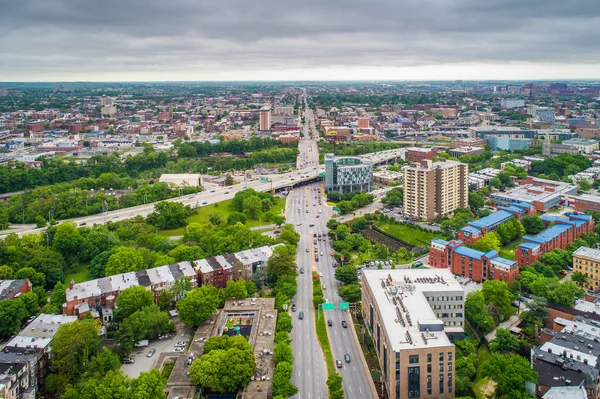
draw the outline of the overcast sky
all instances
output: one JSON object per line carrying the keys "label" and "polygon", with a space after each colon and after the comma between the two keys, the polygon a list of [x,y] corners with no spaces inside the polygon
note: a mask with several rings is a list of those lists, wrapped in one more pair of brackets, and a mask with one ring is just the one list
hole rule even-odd
{"label": "overcast sky", "polygon": [[0,0],[0,81],[145,80],[239,80],[420,79],[567,79],[600,78],[600,0],[298,0],[220,0]]}

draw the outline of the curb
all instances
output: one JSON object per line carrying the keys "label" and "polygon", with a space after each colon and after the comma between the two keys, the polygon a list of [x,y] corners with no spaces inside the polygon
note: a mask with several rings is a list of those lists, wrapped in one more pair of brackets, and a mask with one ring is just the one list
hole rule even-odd
{"label": "curb", "polygon": [[349,320],[352,320],[352,334],[356,344],[360,359],[363,365],[363,367],[367,375],[367,379],[372,393],[372,398],[379,398],[376,388],[373,381],[373,377],[371,376],[367,362],[361,347],[358,338],[356,331],[354,327],[354,322],[349,310],[345,311],[349,317]]}

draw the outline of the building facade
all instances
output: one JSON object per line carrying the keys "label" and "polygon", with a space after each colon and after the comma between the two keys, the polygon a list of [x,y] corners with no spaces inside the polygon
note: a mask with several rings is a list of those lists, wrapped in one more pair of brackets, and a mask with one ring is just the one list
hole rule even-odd
{"label": "building facade", "polygon": [[325,189],[328,190],[342,192],[351,192],[356,191],[371,192],[373,184],[373,177],[372,162],[368,159],[357,157],[336,157],[331,153],[325,155]]}
{"label": "building facade", "polygon": [[497,280],[510,282],[518,277],[519,273],[519,268],[516,262],[499,257],[498,251],[493,250],[486,253],[469,248],[464,247],[461,240],[446,241],[438,238],[434,238],[431,243],[429,255],[429,264],[436,268],[449,269],[453,274],[463,276],[477,282],[482,282],[485,280]]}
{"label": "building facade", "polygon": [[492,205],[496,207],[501,206],[509,206],[518,203],[527,203],[533,205],[536,211],[543,212],[547,211],[561,204],[565,195],[573,195],[577,193],[577,187],[573,184],[550,180],[536,178],[529,176],[524,181],[516,181],[518,186],[503,192],[498,191],[492,192],[491,197]]}
{"label": "building facade", "polygon": [[438,151],[434,148],[411,147],[406,149],[406,162],[419,162],[423,160],[429,160],[433,161]]}
{"label": "building facade", "polygon": [[468,164],[444,160],[440,162],[432,163],[429,159],[417,164],[403,167],[404,193],[404,214],[415,219],[426,220],[451,215],[457,207],[468,207]]}
{"label": "building facade", "polygon": [[458,238],[466,244],[472,244],[489,232],[493,231],[500,225],[513,218],[513,217],[520,221],[523,216],[536,213],[532,205],[528,204],[515,204],[508,207],[504,206],[499,206],[497,211],[483,218],[467,223],[467,225],[459,231]]}
{"label": "building facade", "polygon": [[28,279],[22,279],[18,280],[0,280],[0,300],[13,299],[17,298],[21,295],[28,292],[32,292],[32,285]]}
{"label": "building facade", "polygon": [[582,273],[587,275],[587,280],[583,285],[584,290],[591,290],[595,291],[600,289],[600,251],[599,249],[584,247],[579,247],[573,254],[573,271]]}
{"label": "building facade", "polygon": [[566,213],[566,218],[547,215],[543,215],[542,219],[548,228],[535,236],[523,236],[523,243],[518,245],[515,250],[515,259],[519,266],[530,265],[539,260],[542,255],[557,248],[565,250],[568,244],[576,239],[582,234],[586,234],[594,231],[595,223],[593,219],[590,215],[575,213]]}
{"label": "building facade", "polygon": [[452,340],[464,338],[464,291],[448,270],[421,269],[417,270],[365,270],[363,274],[362,297],[362,313],[365,323],[374,343],[382,373],[382,381],[390,398],[400,399],[419,398],[443,399],[454,398],[455,382],[455,350]]}
{"label": "building facade", "polygon": [[272,106],[269,105],[262,107],[259,112],[259,130],[264,131],[270,130],[271,126],[271,107]]}

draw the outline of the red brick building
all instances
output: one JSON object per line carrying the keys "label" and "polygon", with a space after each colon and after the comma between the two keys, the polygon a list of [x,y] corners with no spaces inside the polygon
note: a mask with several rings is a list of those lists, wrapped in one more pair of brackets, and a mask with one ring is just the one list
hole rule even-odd
{"label": "red brick building", "polygon": [[596,211],[600,211],[600,197],[593,195],[584,194],[577,197],[572,197],[568,202],[579,212]]}
{"label": "red brick building", "polygon": [[419,162],[422,160],[434,160],[434,158],[437,154],[437,150],[433,148],[427,148],[412,147],[408,148],[407,147],[406,161],[410,163],[411,162]]}
{"label": "red brick building", "polygon": [[33,122],[26,125],[26,129],[32,132],[40,132],[44,130],[44,122],[42,121],[36,121],[38,122]]}
{"label": "red brick building", "polygon": [[595,222],[590,215],[576,213],[572,214],[565,214],[569,219],[544,214],[541,218],[548,225],[553,225],[535,236],[523,236],[524,242],[518,246],[515,251],[515,260],[519,266],[530,265],[539,260],[542,255],[557,248],[565,250],[568,244],[576,239],[582,234],[592,232],[595,226]]}
{"label": "red brick building", "polygon": [[519,273],[519,269],[516,262],[499,257],[498,252],[493,250],[486,253],[465,247],[460,240],[447,241],[436,238],[431,243],[429,254],[429,264],[437,268],[449,268],[453,274],[459,275],[470,279],[474,281],[481,282],[485,280],[497,280],[510,282],[518,277]]}
{"label": "red brick building", "polygon": [[14,299],[25,293],[32,291],[32,285],[28,279],[22,279],[18,280],[0,280],[0,300]]}

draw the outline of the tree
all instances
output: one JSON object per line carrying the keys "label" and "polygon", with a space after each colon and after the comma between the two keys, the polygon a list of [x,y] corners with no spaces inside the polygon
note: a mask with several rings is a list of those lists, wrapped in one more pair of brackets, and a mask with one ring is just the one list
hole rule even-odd
{"label": "tree", "polygon": [[285,362],[281,362],[276,365],[272,381],[272,387],[273,395],[276,396],[280,395],[286,398],[293,396],[298,392],[298,388],[291,383],[291,379],[293,368],[292,364]]}
{"label": "tree", "polygon": [[81,249],[84,243],[84,240],[74,223],[65,222],[57,226],[52,242],[52,246],[54,250],[62,254],[67,263],[70,264],[78,262],[82,255]]}
{"label": "tree", "polygon": [[293,327],[292,323],[292,319],[290,315],[289,314],[284,312],[279,312],[276,327],[276,332],[285,332],[290,333]]}
{"label": "tree", "polygon": [[287,298],[292,298],[296,295],[297,291],[297,287],[296,276],[290,275],[283,275],[279,276],[273,290],[275,294],[283,293]]}
{"label": "tree", "polygon": [[247,218],[243,213],[239,212],[231,212],[228,217],[226,222],[230,225],[235,225],[233,224],[240,223],[245,224],[247,220]]}
{"label": "tree", "polygon": [[489,347],[492,352],[498,352],[504,354],[510,352],[516,352],[519,348],[519,341],[508,329],[502,328],[498,328],[496,331],[496,338],[490,342]]}
{"label": "tree", "polygon": [[131,389],[132,399],[164,399],[165,395],[164,390],[167,381],[166,380],[158,369],[152,369],[148,372],[141,372],[139,376],[131,381]]}
{"label": "tree", "polygon": [[344,301],[353,303],[361,301],[361,290],[359,284],[351,284],[349,285],[345,285],[339,288],[338,294]]}
{"label": "tree", "polygon": [[254,195],[247,198],[243,201],[242,209],[245,215],[250,219],[256,219],[262,210],[262,204],[261,200],[258,196]]}
{"label": "tree", "polygon": [[291,224],[286,224],[281,228],[281,232],[279,235],[279,239],[283,242],[289,244],[293,246],[297,246],[300,240],[300,235],[295,230],[293,225]]}
{"label": "tree", "polygon": [[36,314],[39,307],[38,296],[33,292],[28,292],[20,295],[19,300],[21,300],[26,310],[26,317],[30,317]]}
{"label": "tree", "polygon": [[255,357],[251,347],[246,342],[248,349],[241,349],[233,347],[226,349],[216,349],[204,354],[200,359],[194,361],[189,371],[189,376],[194,383],[215,392],[221,392],[223,393],[234,392],[248,384],[256,368]]}
{"label": "tree", "polygon": [[32,286],[38,286],[42,287],[45,286],[46,278],[44,274],[36,272],[33,268],[29,267],[25,267],[20,269],[14,274],[13,279],[27,279],[31,282]]}
{"label": "tree", "polygon": [[469,205],[472,209],[477,210],[483,208],[484,204],[484,202],[483,197],[476,192],[470,191],[469,190],[468,199]]}
{"label": "tree", "polygon": [[352,225],[352,230],[357,231],[364,230],[368,228],[370,224],[364,217],[358,217],[360,218],[355,218]]}
{"label": "tree", "polygon": [[483,376],[493,379],[496,383],[495,392],[495,397],[499,398],[524,399],[529,397],[525,390],[525,383],[528,381],[535,383],[537,382],[538,374],[532,370],[528,360],[520,356],[511,354],[508,355],[495,353],[483,364],[481,372]]}
{"label": "tree", "polygon": [[181,299],[177,304],[177,308],[180,320],[185,324],[189,326],[197,327],[203,322],[209,319],[212,314],[216,311],[219,300],[217,292],[215,287],[205,285],[199,288],[196,288],[186,294],[185,298]]}
{"label": "tree", "polygon": [[100,341],[99,333],[99,328],[94,320],[82,320],[60,325],[51,343],[53,354],[53,358],[51,366],[51,370],[55,373],[66,376],[68,382],[75,382],[85,369],[88,362],[97,352]]}
{"label": "tree", "polygon": [[584,179],[583,179],[579,181],[578,186],[580,191],[585,192],[586,192],[592,189],[592,186],[590,182]]}
{"label": "tree", "polygon": [[178,202],[169,202],[163,201],[156,204],[154,212],[153,212],[147,216],[147,221],[159,229],[172,229],[187,225],[187,217],[192,215],[194,212],[189,205],[184,205]]}
{"label": "tree", "polygon": [[116,303],[116,312],[115,316],[121,321],[127,318],[137,311],[154,304],[152,292],[144,287],[142,286],[132,286],[122,291],[117,298]]}
{"label": "tree", "polygon": [[232,186],[234,183],[234,179],[232,175],[231,174],[227,174],[225,178],[225,183],[224,181],[225,186]]}
{"label": "tree", "polygon": [[27,315],[27,310],[23,302],[19,299],[12,300],[4,300],[0,301],[0,336],[7,337],[19,330],[22,320],[24,320]]}
{"label": "tree", "polygon": [[508,284],[504,281],[494,280],[487,280],[483,283],[481,291],[484,297],[486,304],[495,304],[499,310],[503,320],[508,318],[515,311],[511,305],[512,297],[511,299],[511,294],[508,288]]}
{"label": "tree", "polygon": [[267,261],[267,272],[270,280],[273,281],[277,280],[278,277],[282,275],[296,275],[296,265],[294,257],[286,252],[279,251],[275,251]]}
{"label": "tree", "polygon": [[236,281],[230,280],[227,281],[226,286],[222,291],[224,299],[233,299],[231,298],[239,299],[243,299],[249,297],[246,288],[246,284],[245,280],[241,279]]}
{"label": "tree", "polygon": [[272,218],[272,223],[279,227],[284,224],[286,219],[285,217],[280,215],[277,215]]}
{"label": "tree", "polygon": [[480,239],[473,244],[473,248],[482,252],[487,252],[493,250],[499,251],[501,246],[501,240],[496,232],[489,232]]}
{"label": "tree", "polygon": [[336,268],[335,273],[335,278],[339,281],[346,285],[358,283],[359,279],[358,280],[357,270],[354,265],[347,265]]}
{"label": "tree", "polygon": [[9,216],[6,208],[5,207],[0,205],[0,230],[4,230],[8,228],[9,224]]}
{"label": "tree", "polygon": [[383,203],[389,205],[397,206],[403,204],[404,193],[402,188],[394,188],[390,190],[389,190],[381,201]]}
{"label": "tree", "polygon": [[222,217],[220,214],[212,213],[208,215],[209,222],[213,225],[216,226],[220,225],[222,222]]}
{"label": "tree", "polygon": [[294,357],[292,349],[288,342],[280,342],[275,346],[274,351],[274,360],[275,364],[282,362],[286,362],[292,364],[294,363]]}
{"label": "tree", "polygon": [[1,265],[0,268],[0,280],[9,280],[12,278],[13,274],[14,273],[12,268],[6,265]]}
{"label": "tree", "polygon": [[586,273],[580,272],[573,272],[572,276],[571,274],[571,279],[581,287],[586,284],[588,283],[588,276]]}
{"label": "tree", "polygon": [[144,269],[144,260],[140,253],[134,247],[119,247],[109,258],[106,264],[105,270],[104,272],[106,276],[109,276],[123,273],[140,270]]}
{"label": "tree", "polygon": [[163,334],[175,331],[175,326],[166,312],[162,311],[155,305],[151,305],[143,308],[135,312],[121,322],[115,336],[116,341],[118,342],[123,352],[128,352],[132,350],[134,342],[145,339],[154,339]]}
{"label": "tree", "polygon": [[118,370],[121,365],[119,358],[116,354],[112,353],[110,349],[104,347],[93,357],[91,359],[86,368],[86,372],[91,376],[95,378],[100,378],[106,374],[111,371]]}
{"label": "tree", "polygon": [[331,373],[327,379],[326,383],[328,387],[330,395],[329,396],[330,399],[344,399],[344,392],[342,386],[343,377],[337,373]]}
{"label": "tree", "polygon": [[484,296],[480,290],[467,294],[465,304],[465,315],[469,321],[470,321],[484,333],[486,333],[492,330],[495,324],[493,318],[487,314]]}

